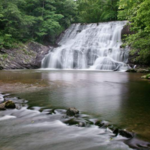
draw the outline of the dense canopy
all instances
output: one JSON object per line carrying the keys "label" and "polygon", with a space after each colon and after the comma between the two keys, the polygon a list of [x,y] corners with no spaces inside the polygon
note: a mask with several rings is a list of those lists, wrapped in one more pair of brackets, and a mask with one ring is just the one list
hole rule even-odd
{"label": "dense canopy", "polygon": [[57,35],[61,33],[70,23],[74,21],[76,14],[77,9],[75,4],[74,1],[70,0],[31,0],[33,1],[27,0],[1,0],[0,3],[0,46],[10,47],[14,42],[25,42],[29,40],[34,40],[38,42],[53,42]]}

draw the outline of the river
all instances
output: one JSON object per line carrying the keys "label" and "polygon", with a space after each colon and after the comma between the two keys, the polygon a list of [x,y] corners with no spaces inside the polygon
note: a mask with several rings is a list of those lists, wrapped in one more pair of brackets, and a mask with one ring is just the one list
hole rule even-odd
{"label": "river", "polygon": [[[143,140],[150,141],[150,108],[149,110],[150,102],[150,83],[148,80],[144,80],[140,78],[143,74],[136,73],[116,72],[92,71],[82,70],[9,70],[11,71],[4,70],[0,72],[0,92],[10,94],[6,99],[29,101],[21,109],[9,110],[0,112],[0,139],[1,143],[0,148],[3,150],[41,150],[39,149],[48,150],[48,149],[55,150],[70,150],[68,149],[77,150],[85,149],[88,150],[95,150],[99,149],[103,150],[114,150],[118,149],[125,150],[131,149],[123,142],[124,138],[120,136],[114,138],[110,138],[112,135],[111,131],[94,126],[86,127],[69,126],[63,123],[62,119],[64,116],[65,109],[71,107],[75,107],[83,114],[89,118],[96,119],[105,120],[118,127],[136,133],[136,137]],[[53,109],[56,111],[54,115],[48,115],[48,111]]]}

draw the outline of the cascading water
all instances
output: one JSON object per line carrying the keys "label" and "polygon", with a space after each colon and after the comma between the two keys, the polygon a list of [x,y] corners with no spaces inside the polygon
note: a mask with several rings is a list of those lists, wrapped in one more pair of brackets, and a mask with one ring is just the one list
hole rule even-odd
{"label": "cascading water", "polygon": [[48,68],[71,69],[87,69],[110,70],[126,70],[128,67],[127,63],[128,59],[128,48],[121,48],[121,32],[123,28],[126,24],[128,22],[124,21],[116,21],[114,22],[101,23],[97,24],[96,23],[92,24],[72,24],[65,32],[58,43],[59,47],[55,48],[49,52],[49,54],[45,56],[45,57],[42,62],[42,68]]}

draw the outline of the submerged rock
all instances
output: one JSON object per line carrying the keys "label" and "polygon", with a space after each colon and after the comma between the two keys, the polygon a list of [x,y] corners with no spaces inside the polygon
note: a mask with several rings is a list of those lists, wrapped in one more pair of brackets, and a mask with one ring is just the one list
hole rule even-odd
{"label": "submerged rock", "polygon": [[124,130],[119,129],[115,129],[113,132],[115,135],[116,136],[119,134],[124,137],[131,138],[135,137],[134,136],[134,133]]}
{"label": "submerged rock", "polygon": [[137,72],[137,70],[135,69],[129,69],[125,72]]}
{"label": "submerged rock", "polygon": [[6,110],[7,108],[12,109],[16,108],[16,106],[14,102],[9,100],[5,102],[0,104],[0,110]]}
{"label": "submerged rock", "polygon": [[149,150],[150,148],[150,143],[145,141],[140,140],[135,138],[131,138],[133,139],[130,139],[124,142],[128,145],[129,145],[129,147],[140,150]]}
{"label": "submerged rock", "polygon": [[148,74],[143,76],[140,78],[146,79],[150,79],[150,74]]}
{"label": "submerged rock", "polygon": [[68,116],[75,116],[79,114],[79,110],[78,110],[75,108],[69,108],[66,113]]}
{"label": "submerged rock", "polygon": [[111,126],[111,124],[107,121],[102,121],[98,120],[95,122],[95,126],[96,125],[100,127],[106,128]]}
{"label": "submerged rock", "polygon": [[100,126],[101,122],[101,120],[97,120],[95,123],[95,125]]}
{"label": "submerged rock", "polygon": [[65,123],[69,125],[77,125],[79,127],[83,127],[91,125],[90,124],[88,121],[83,119],[83,118],[69,117],[69,119],[64,120],[64,124]]}
{"label": "submerged rock", "polygon": [[65,121],[65,123],[71,125],[75,125],[79,124],[79,121],[74,119],[75,118],[71,118],[71,119]]}

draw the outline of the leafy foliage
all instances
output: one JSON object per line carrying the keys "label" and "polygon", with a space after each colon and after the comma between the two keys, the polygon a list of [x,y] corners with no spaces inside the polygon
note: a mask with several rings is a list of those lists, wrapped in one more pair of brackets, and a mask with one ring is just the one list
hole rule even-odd
{"label": "leafy foliage", "polygon": [[131,30],[132,30],[136,33],[131,35],[126,39],[126,45],[129,45],[131,48],[131,55],[138,54],[138,58],[137,56],[136,61],[138,63],[150,64],[150,25],[150,1],[148,0],[129,0],[123,1],[125,0],[120,0],[119,6],[120,10],[118,16],[118,18],[123,19],[128,19],[131,23]]}
{"label": "leafy foliage", "polygon": [[117,15],[118,9],[117,4],[118,0],[79,0],[77,1],[78,5],[78,10],[80,21],[81,22],[91,23],[95,23],[104,21],[108,21],[117,20]]}
{"label": "leafy foliage", "polygon": [[55,38],[67,27],[73,22],[76,15],[76,4],[74,1],[70,0],[31,0],[33,1],[27,0],[1,0],[0,3],[0,48],[5,47],[7,48],[12,47],[13,43],[21,42],[25,42],[31,40],[32,40],[43,43],[44,42],[54,42]]}

